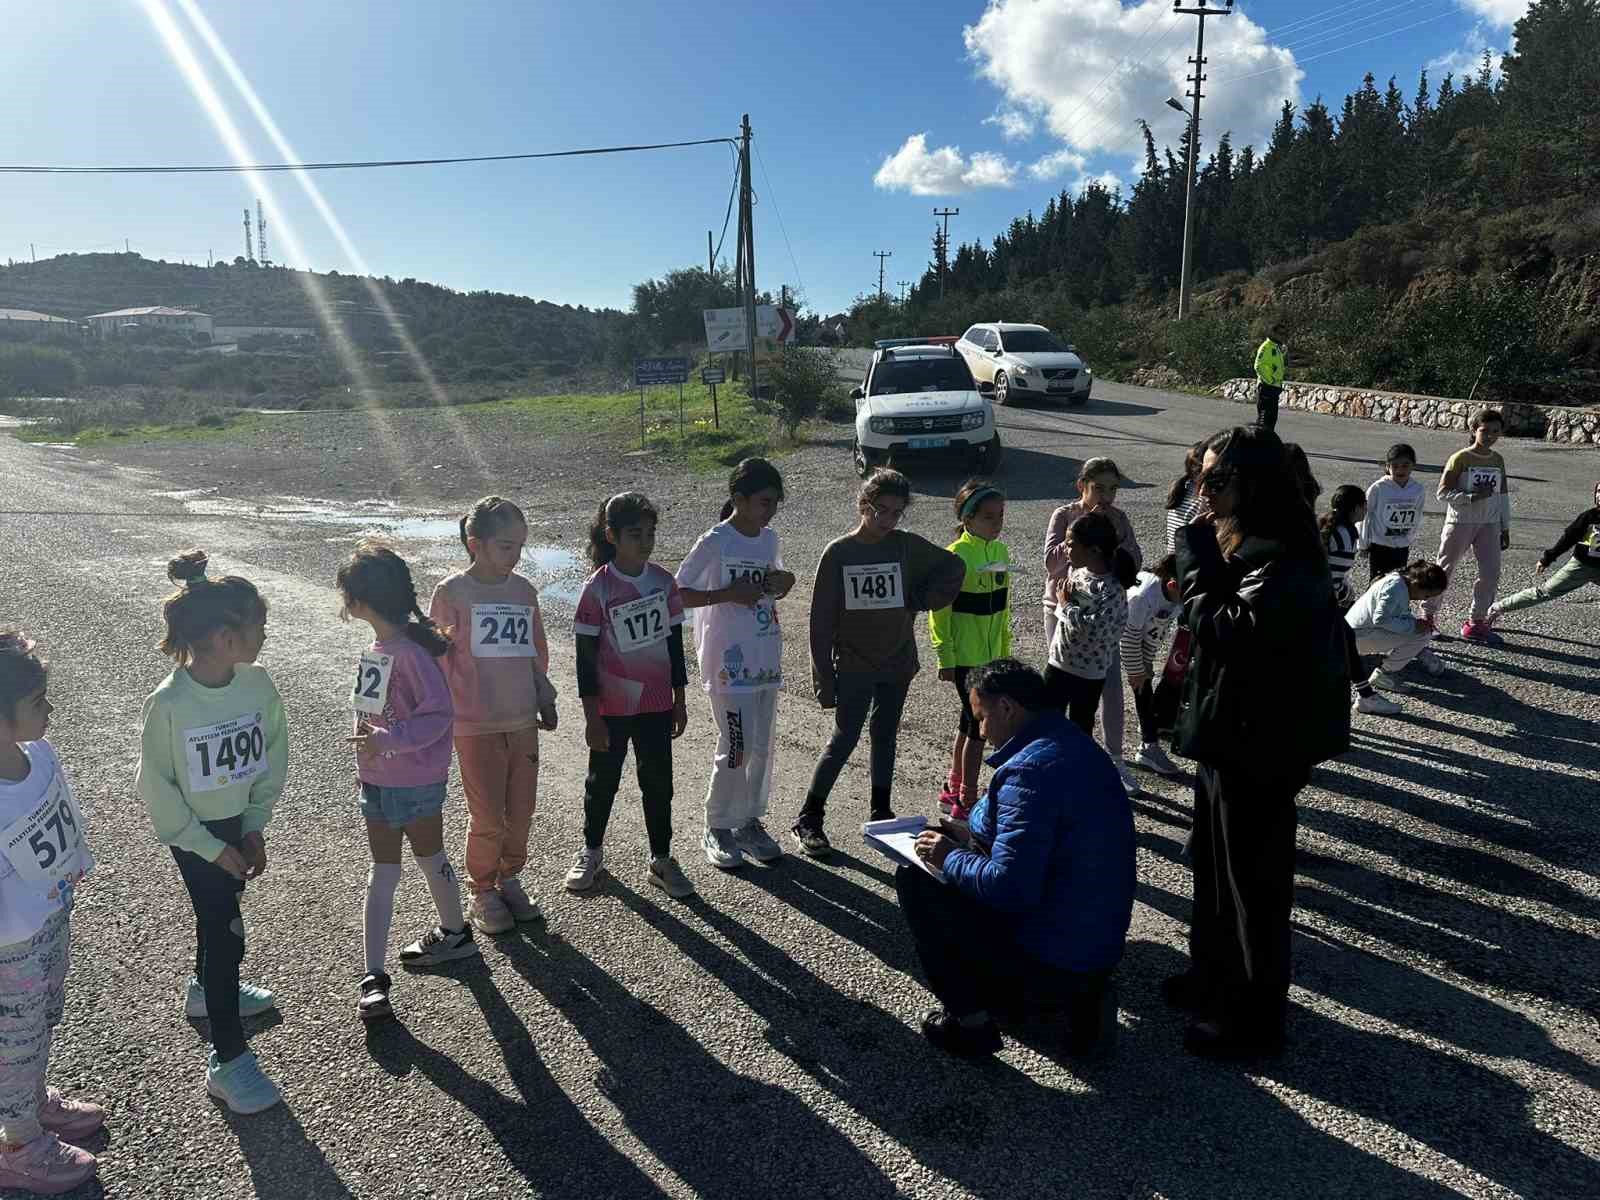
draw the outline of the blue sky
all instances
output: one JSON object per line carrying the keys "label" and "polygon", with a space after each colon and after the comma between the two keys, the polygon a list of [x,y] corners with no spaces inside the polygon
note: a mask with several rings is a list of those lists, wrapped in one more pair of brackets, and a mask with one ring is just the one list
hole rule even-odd
{"label": "blue sky", "polygon": [[[761,286],[802,285],[813,306],[831,312],[877,284],[875,250],[889,250],[887,281],[915,279],[927,262],[935,205],[959,206],[952,239],[990,238],[1014,216],[1091,177],[1132,178],[1139,117],[1176,145],[1184,118],[1164,106],[1192,49],[1194,18],[1173,18],[1163,0],[922,0],[918,3],[723,5],[604,0],[559,3],[278,0],[270,4],[187,2],[204,17],[301,161],[502,153],[735,135],[743,111],[756,127],[757,263]],[[345,234],[342,240],[290,175],[266,176],[273,258],[298,266],[412,276],[460,288],[510,291],[564,303],[626,307],[634,281],[704,261],[706,229],[720,230],[733,171],[728,149],[712,146],[618,157],[318,174],[314,180]],[[241,147],[258,162],[283,158],[185,11],[185,0],[113,0],[53,5],[9,2],[0,64],[12,111],[0,134],[0,164],[220,163]],[[1396,75],[1408,98],[1425,63],[1436,81],[1485,45],[1502,48],[1527,0],[1262,0],[1207,25],[1206,136],[1231,126],[1237,143],[1261,142],[1281,99],[1342,98],[1365,70]],[[0,259],[130,246],[149,257],[198,262],[242,253],[242,208],[264,190],[241,176],[3,176]],[[183,38],[239,133],[234,143],[222,136],[177,61],[171,30]]]}

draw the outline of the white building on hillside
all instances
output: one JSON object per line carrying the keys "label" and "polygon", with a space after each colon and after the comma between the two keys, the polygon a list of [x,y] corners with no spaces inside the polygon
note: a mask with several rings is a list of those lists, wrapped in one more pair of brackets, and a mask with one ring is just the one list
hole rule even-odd
{"label": "white building on hillside", "polygon": [[79,323],[68,319],[29,310],[0,308],[0,326],[9,332],[49,336],[65,336],[82,332]]}
{"label": "white building on hillside", "polygon": [[97,336],[117,336],[129,328],[155,328],[190,334],[202,334],[209,339],[213,333],[213,321],[211,316],[196,311],[164,306],[149,306],[123,309],[91,315],[86,319]]}

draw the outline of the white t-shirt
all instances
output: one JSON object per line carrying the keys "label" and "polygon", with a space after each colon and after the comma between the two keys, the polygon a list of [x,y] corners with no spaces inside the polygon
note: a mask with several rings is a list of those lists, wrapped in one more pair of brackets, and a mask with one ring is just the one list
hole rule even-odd
{"label": "white t-shirt", "polygon": [[[763,596],[753,608],[729,602],[692,609],[700,672],[707,692],[750,692],[779,687],[782,681],[782,639],[777,607],[770,596]],[[675,575],[680,588],[713,592],[747,576],[762,582],[770,570],[783,568],[777,534],[769,527],[752,539],[742,534],[725,520],[701,535]]]}
{"label": "white t-shirt", "polygon": [[45,740],[21,744],[30,765],[29,775],[21,781],[0,780],[0,945],[30,940],[54,913],[71,910],[76,885],[95,864],[85,838],[84,821],[52,746]]}
{"label": "white t-shirt", "polygon": [[1403,489],[1385,474],[1367,488],[1366,514],[1361,531],[1361,544],[1363,548],[1376,544],[1397,549],[1411,547],[1420,529],[1424,514],[1425,487],[1414,475]]}

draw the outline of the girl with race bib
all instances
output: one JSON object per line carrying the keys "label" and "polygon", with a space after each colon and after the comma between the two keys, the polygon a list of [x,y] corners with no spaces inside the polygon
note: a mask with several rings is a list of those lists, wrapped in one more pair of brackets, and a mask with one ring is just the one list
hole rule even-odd
{"label": "girl with race bib", "polygon": [[194,909],[197,925],[196,967],[185,997],[185,1015],[209,1020],[213,1050],[207,1067],[207,1089],[237,1113],[254,1113],[275,1105],[282,1097],[246,1046],[240,1017],[261,1014],[275,1005],[269,990],[239,982],[245,943],[239,901],[247,882],[260,876],[268,864],[263,830],[285,785],[288,760],[286,721],[282,701],[268,673],[255,663],[266,637],[267,604],[252,583],[238,576],[206,579],[207,554],[194,549],[168,563],[168,578],[181,586],[162,605],[166,631],[159,648],[176,662],[174,670],[145,701],[140,763],[134,787],[147,806],[157,838],[170,848]]}
{"label": "girl with race bib", "polygon": [[939,801],[942,812],[962,822],[978,799],[977,785],[982,763],[984,742],[970,704],[968,677],[973,670],[1011,654],[1011,615],[1008,583],[1010,575],[1009,548],[999,537],[1004,525],[1006,496],[1002,490],[984,479],[970,479],[958,491],[954,500],[958,537],[947,549],[961,557],[966,569],[961,591],[949,607],[930,612],[931,641],[939,662],[939,680],[952,683],[959,697],[960,713],[949,775]]}
{"label": "girl with race bib", "polygon": [[1354,599],[1348,578],[1357,556],[1361,528],[1366,516],[1366,495],[1358,486],[1346,484],[1336,488],[1331,495],[1329,509],[1319,520],[1319,530],[1328,559],[1335,600],[1343,608],[1347,608]]}
{"label": "girl with race bib", "polygon": [[768,460],[757,458],[740,462],[729,479],[730,499],[723,505],[720,522],[702,535],[679,567],[676,578],[685,608],[693,610],[701,678],[710,700],[718,738],[705,805],[704,851],[710,864],[730,871],[742,865],[746,856],[765,863],[780,857],[783,851],[761,823],[768,810],[773,770],[775,716],[782,680],[782,641],[777,604],[792,589],[796,578],[783,568],[778,536],[769,526],[783,498],[782,476]]}
{"label": "girl with race bib", "polygon": [[535,812],[539,764],[539,729],[556,729],[555,691],[548,679],[548,646],[535,585],[516,571],[528,534],[523,512],[509,500],[492,495],[479,500],[460,522],[459,535],[471,565],[445,578],[434,591],[430,605],[431,620],[451,634],[451,646],[442,660],[455,709],[454,744],[468,810],[465,867],[471,892],[470,919],[484,934],[497,935],[540,916],[519,877],[527,862],[531,824]]}
{"label": "girl with race bib", "polygon": [[1397,443],[1388,448],[1385,461],[1386,473],[1367,488],[1366,495],[1366,513],[1361,532],[1361,540],[1369,561],[1369,582],[1374,582],[1383,575],[1404,567],[1420,528],[1424,511],[1425,487],[1413,474],[1417,454],[1409,444]]}
{"label": "girl with race bib", "polygon": [[1593,494],[1595,506],[1580,513],[1569,525],[1555,544],[1540,555],[1535,574],[1540,575],[1567,551],[1571,550],[1571,557],[1554,575],[1491,605],[1486,619],[1492,625],[1502,615],[1556,599],[1587,584],[1600,584],[1600,482],[1596,482]]}
{"label": "girl with race bib", "polygon": [[672,741],[682,735],[687,724],[682,595],[672,575],[651,561],[659,513],[644,494],[627,491],[602,502],[589,532],[589,557],[596,569],[582,589],[575,616],[578,686],[586,717],[585,738],[590,751],[584,801],[584,843],[565,879],[567,889],[581,893],[594,887],[602,862],[602,846],[630,741],[633,747],[649,845],[648,882],[677,899],[693,894],[694,888],[671,853]]}
{"label": "girl with race bib", "polygon": [[[1119,645],[1128,617],[1127,589],[1135,584],[1138,576],[1125,552],[1121,554],[1117,529],[1105,514],[1093,511],[1075,519],[1066,530],[1063,544],[1071,570],[1058,593],[1060,597],[1045,675],[1056,703],[1087,735],[1093,733],[1095,715],[1109,676],[1120,671]],[[1121,741],[1112,742],[1108,732],[1106,741],[1117,749],[1119,772],[1130,795],[1142,790],[1136,781],[1130,784],[1120,760]]]}
{"label": "girl with race bib", "polygon": [[106,1112],[99,1105],[65,1098],[46,1083],[52,1030],[61,1022],[69,960],[69,921],[77,886],[95,863],[84,838],[84,823],[63,768],[45,733],[53,708],[46,696],[47,668],[30,640],[15,631],[0,633],[0,1187],[44,1194],[63,1192],[88,1180],[97,1172],[97,1159],[78,1145],[103,1127]]}
{"label": "girl with race bib", "polygon": [[352,700],[356,730],[349,740],[358,755],[358,786],[371,854],[364,911],[365,974],[359,986],[358,1015],[368,1021],[392,1016],[390,975],[384,970],[404,839],[425,878],[439,915],[437,927],[399,952],[405,966],[430,966],[480,953],[463,913],[456,877],[443,848],[442,815],[450,762],[453,709],[450,691],[438,660],[448,652],[452,642],[420,611],[409,567],[391,548],[364,541],[336,575],[343,616],[370,624],[376,639],[359,658]]}
{"label": "girl with race bib", "polygon": [[888,819],[894,815],[890,806],[899,725],[907,692],[919,668],[914,629],[915,613],[949,607],[959,594],[967,569],[961,558],[897,527],[911,502],[911,483],[897,470],[877,469],[862,483],[857,496],[858,523],[854,531],[829,543],[821,556],[814,581],[809,636],[814,692],[822,708],[835,710],[835,731],[817,764],[802,809],[791,829],[801,849],[810,856],[826,855],[832,847],[824,831],[825,804],[870,715],[871,791],[869,820]]}
{"label": "girl with race bib", "polygon": [[[1457,566],[1470,549],[1477,562],[1478,576],[1474,584],[1471,612],[1461,629],[1461,637],[1491,645],[1502,644],[1487,618],[1499,581],[1502,552],[1510,548],[1510,503],[1508,478],[1503,458],[1493,448],[1503,432],[1503,416],[1494,409],[1482,409],[1471,417],[1472,444],[1448,458],[1438,486],[1438,496],[1447,504],[1437,563],[1451,579]],[[1424,615],[1431,621],[1436,618],[1441,599],[1437,595],[1424,605]]]}

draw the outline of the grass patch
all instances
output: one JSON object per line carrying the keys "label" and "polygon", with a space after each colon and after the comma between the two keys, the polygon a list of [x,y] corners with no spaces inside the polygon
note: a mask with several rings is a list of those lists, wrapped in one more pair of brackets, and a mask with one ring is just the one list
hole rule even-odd
{"label": "grass patch", "polygon": [[258,414],[224,410],[200,415],[192,420],[175,423],[139,423],[79,424],[69,419],[55,418],[38,418],[36,423],[18,427],[10,431],[17,440],[33,443],[69,444],[86,446],[125,441],[178,441],[223,440],[261,428],[268,419]]}

